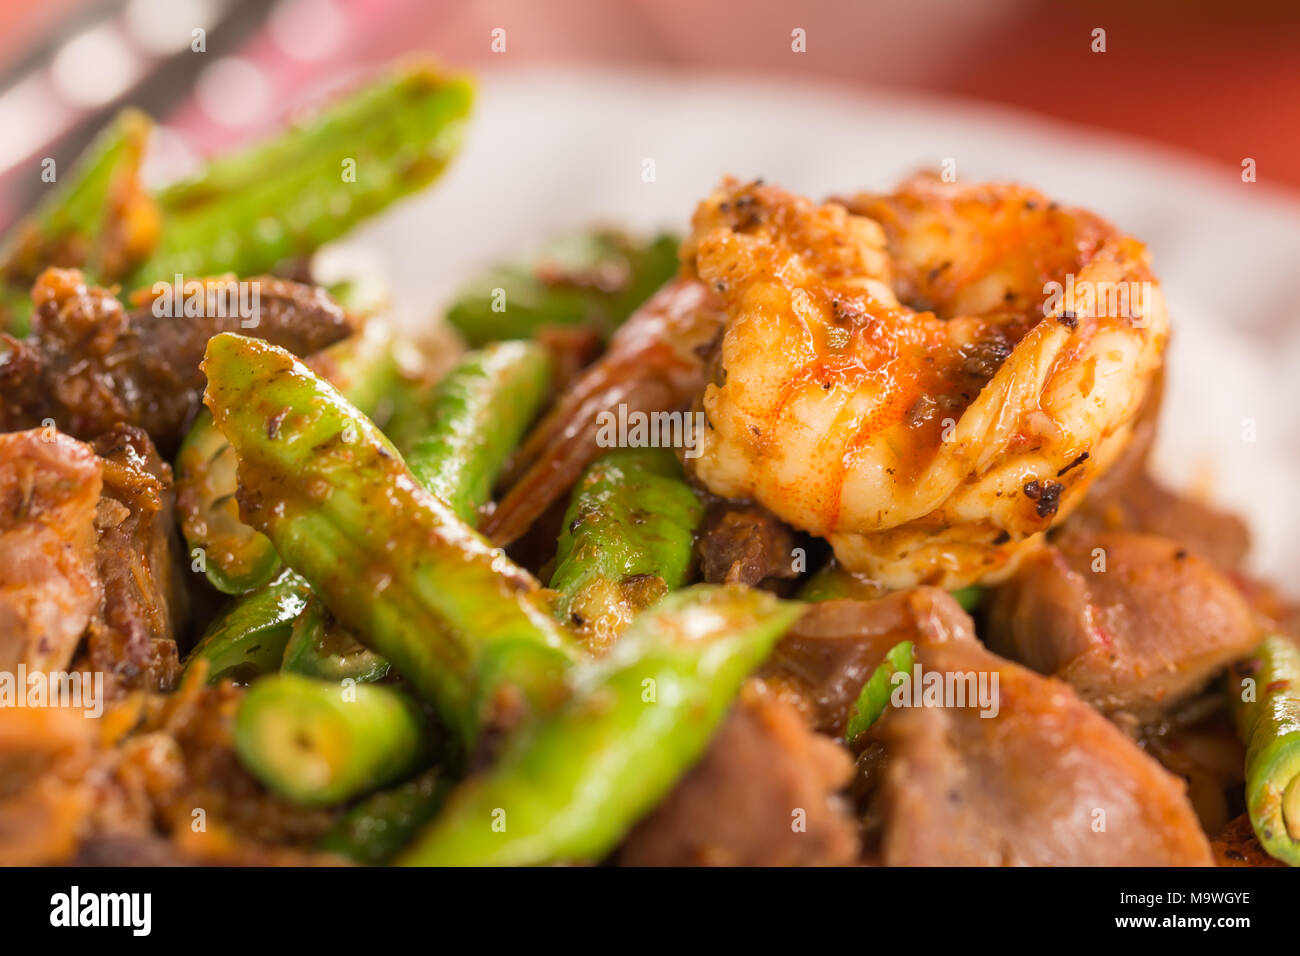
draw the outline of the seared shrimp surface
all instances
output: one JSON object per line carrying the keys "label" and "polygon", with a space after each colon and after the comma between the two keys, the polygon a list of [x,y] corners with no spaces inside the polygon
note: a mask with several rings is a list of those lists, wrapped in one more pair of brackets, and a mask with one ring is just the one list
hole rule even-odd
{"label": "seared shrimp surface", "polygon": [[817,204],[770,186],[727,181],[697,209],[683,260],[725,303],[725,331],[700,403],[709,423],[694,474],[716,495],[757,501],[794,526],[829,539],[841,564],[894,588],[923,583],[952,588],[1005,576],[1079,500],[1128,443],[1137,411],[1161,364],[1169,324],[1144,246],[1087,212],[1057,206],[1033,190],[1011,185],[966,186],[918,176],[893,194]]}

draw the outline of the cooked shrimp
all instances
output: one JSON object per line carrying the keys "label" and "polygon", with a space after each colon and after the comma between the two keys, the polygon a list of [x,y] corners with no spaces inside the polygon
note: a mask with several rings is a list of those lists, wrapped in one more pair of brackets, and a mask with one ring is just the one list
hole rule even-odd
{"label": "cooked shrimp", "polygon": [[1005,576],[1077,502],[1128,443],[1139,405],[1161,366],[1168,319],[1143,246],[1092,215],[1052,204],[1035,191],[1012,185],[965,186],[924,177],[908,181],[896,194],[817,204],[772,187],[727,181],[697,209],[683,259],[725,302],[725,327],[712,378],[699,400],[710,424],[693,471],[709,490],[724,497],[757,501],[797,528],[828,538],[841,564],[893,588],[925,582],[951,588]]}

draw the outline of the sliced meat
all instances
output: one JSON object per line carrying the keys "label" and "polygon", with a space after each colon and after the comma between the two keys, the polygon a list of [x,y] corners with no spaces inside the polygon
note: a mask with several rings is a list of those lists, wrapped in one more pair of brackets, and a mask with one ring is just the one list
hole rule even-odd
{"label": "sliced meat", "polygon": [[883,826],[880,857],[886,865],[1211,865],[1214,859],[1180,780],[1167,772],[1109,721],[1078,698],[1068,685],[1000,659],[973,641],[950,641],[918,648],[916,656],[923,673],[984,675],[989,688],[997,675],[997,716],[982,717],[979,706],[931,706],[891,708],[876,726],[889,758],[876,803]]}
{"label": "sliced meat", "polygon": [[712,506],[706,516],[696,545],[703,579],[709,583],[738,583],[756,587],[769,583],[797,578],[799,573],[794,566],[795,533],[771,512],[757,505],[720,501]]}
{"label": "sliced meat", "polygon": [[185,624],[187,601],[180,565],[180,545],[175,530],[172,473],[142,429],[120,424],[93,443],[103,462],[104,485],[96,520],[98,530],[97,565],[104,592],[101,617],[92,625],[87,649],[92,671],[104,672],[115,689],[170,690],[179,671],[176,631]]}
{"label": "sliced meat", "polygon": [[891,648],[904,640],[930,645],[952,640],[975,641],[974,623],[948,593],[934,588],[917,588],[896,592],[876,601],[836,600],[814,603],[785,635],[761,673],[768,682],[791,695],[817,730],[839,737],[845,732],[850,710],[866,680]]}
{"label": "sliced meat", "polygon": [[752,681],[747,684],[736,707],[716,737],[705,757],[655,810],[631,832],[621,851],[618,862],[627,865],[842,865],[856,862],[859,852],[858,827],[838,793],[850,780],[854,768],[848,752],[828,738],[814,733],[794,707]]}
{"label": "sliced meat", "polygon": [[235,308],[203,309],[210,315],[157,315],[149,303],[129,314],[110,291],[87,286],[77,270],[47,269],[33,288],[32,334],[26,340],[4,339],[9,351],[0,367],[0,431],[34,427],[48,420],[76,438],[90,439],[123,422],[144,428],[167,455],[174,451],[200,401],[205,380],[199,368],[209,338],[225,330],[261,338],[305,356],[347,336],[352,329],[343,310],[318,288],[272,278],[253,279],[258,298],[255,327],[249,327]]}
{"label": "sliced meat", "polygon": [[1108,713],[1125,712],[1146,721],[1203,687],[1226,664],[1248,652],[1259,640],[1258,624],[1250,606],[1228,578],[1175,541],[1135,533],[1077,534],[1028,558],[1011,581],[997,589],[989,604],[987,642],[991,648],[1042,673],[1054,675],[1070,683],[1086,701]]}
{"label": "sliced meat", "polygon": [[14,672],[20,663],[32,671],[65,671],[100,602],[100,590],[95,557],[96,539],[94,521],[101,488],[101,464],[90,447],[50,428],[0,435],[0,671]]}

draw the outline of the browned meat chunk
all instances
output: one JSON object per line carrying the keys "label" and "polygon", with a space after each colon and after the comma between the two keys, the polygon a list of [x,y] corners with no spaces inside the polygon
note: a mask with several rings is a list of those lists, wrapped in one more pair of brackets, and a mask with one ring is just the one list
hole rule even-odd
{"label": "browned meat chunk", "polygon": [[140,429],[120,424],[93,444],[103,463],[104,487],[96,521],[99,532],[97,562],[104,595],[102,615],[92,626],[87,648],[92,670],[104,672],[116,688],[170,690],[180,669],[175,634],[185,622],[187,599],[179,563],[180,550],[173,516],[174,500],[171,467],[161,459],[147,435]]}
{"label": "browned meat chunk", "polygon": [[20,663],[32,670],[52,671],[65,670],[101,601],[95,558],[95,514],[101,486],[101,464],[90,447],[50,428],[0,435],[0,671],[14,672]]}
{"label": "browned meat chunk", "polygon": [[0,865],[31,864],[233,863],[263,865],[338,861],[310,850],[317,840],[338,818],[340,811],[304,808],[269,793],[242,768],[232,746],[232,726],[242,690],[229,683],[207,687],[204,674],[195,671],[173,695],[136,694],[109,706],[100,719],[89,718],[73,708],[7,708],[0,711]]}
{"label": "browned meat chunk", "polygon": [[719,502],[708,511],[697,545],[702,578],[709,583],[739,583],[755,587],[771,582],[794,579],[799,576],[794,567],[795,536],[792,530],[767,510],[755,505]]}
{"label": "browned meat chunk", "polygon": [[51,418],[59,429],[80,438],[94,438],[120,422],[140,426],[170,455],[199,404],[205,380],[199,368],[208,339],[226,330],[259,337],[304,356],[345,337],[351,330],[346,314],[320,289],[269,277],[255,280],[258,295],[257,326],[248,328],[236,309],[204,309],[209,315],[156,315],[149,305],[129,313],[109,291],[87,286],[77,271],[49,269],[42,274],[33,290],[32,336],[22,341],[4,338],[10,352],[0,369],[0,431],[34,427]]}
{"label": "browned meat chunk", "polygon": [[1120,483],[1088,497],[1067,523],[1066,531],[1109,532],[1128,531],[1153,534],[1172,540],[1202,559],[1225,571],[1233,571],[1241,567],[1250,546],[1249,533],[1243,521],[1236,516],[1167,490],[1142,470],[1129,475]]}
{"label": "browned meat chunk", "polygon": [[817,729],[839,737],[844,733],[852,704],[856,701],[864,683],[889,649],[901,642],[938,643],[950,640],[975,640],[972,620],[946,592],[932,588],[918,588],[894,593],[876,601],[836,600],[813,604],[783,638],[762,673],[770,683],[790,692]]}
{"label": "browned meat chunk", "polygon": [[877,726],[889,757],[878,799],[878,812],[884,822],[880,856],[889,865],[1211,865],[1214,859],[1181,783],[1108,721],[1076,696],[1069,686],[996,657],[973,641],[953,641],[917,647],[922,673],[984,675],[988,687],[997,674],[997,716],[982,718],[979,706],[931,706],[891,708]]}
{"label": "browned meat chunk", "polygon": [[760,682],[751,681],[704,758],[650,816],[633,830],[621,851],[620,862],[627,865],[842,865],[856,862],[859,853],[858,828],[838,794],[853,774],[849,753],[830,739],[812,732],[797,710],[788,703],[764,691]]}
{"label": "browned meat chunk", "polygon": [[1109,713],[1123,711],[1145,721],[1158,715],[1162,709],[1194,693],[1230,661],[1245,654],[1259,641],[1255,614],[1235,586],[1216,569],[1175,542],[1146,534],[1069,535],[1060,545],[1030,557],[1011,581],[998,589],[989,604],[989,647],[1034,669],[1067,680],[1087,702]]}

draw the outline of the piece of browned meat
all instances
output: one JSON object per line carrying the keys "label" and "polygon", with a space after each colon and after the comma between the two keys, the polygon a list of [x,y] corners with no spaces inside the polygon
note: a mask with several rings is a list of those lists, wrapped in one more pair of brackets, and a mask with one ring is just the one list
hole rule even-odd
{"label": "piece of browned meat", "polygon": [[65,671],[101,600],[95,557],[96,537],[94,522],[101,486],[101,465],[91,447],[49,428],[0,435],[0,671],[14,672],[19,663],[34,671]]}
{"label": "piece of browned meat", "polygon": [[1245,523],[1238,517],[1186,496],[1171,492],[1150,475],[1150,456],[1156,433],[1164,388],[1162,372],[1146,397],[1134,427],[1133,438],[1114,464],[1099,477],[1080,506],[1063,524],[1060,534],[1128,531],[1158,535],[1176,541],[1185,548],[1224,571],[1240,570],[1249,549],[1250,537]]}
{"label": "piece of browned meat", "polygon": [[1170,491],[1143,470],[1131,474],[1123,481],[1090,495],[1067,522],[1063,531],[1088,533],[1129,531],[1157,535],[1176,542],[1191,553],[1225,571],[1234,571],[1241,568],[1250,547],[1250,536],[1245,523],[1236,516]]}
{"label": "piece of browned meat", "polygon": [[1256,615],[1229,578],[1176,542],[1155,536],[1130,533],[1098,534],[1075,534],[1027,559],[1012,580],[997,589],[989,603],[987,642],[991,648],[1042,673],[1054,675],[1070,683],[1083,698],[1107,713],[1123,712],[1145,721],[1201,688],[1230,661],[1244,655],[1259,641]]}
{"label": "piece of browned meat", "polygon": [[765,681],[791,696],[818,730],[840,737],[845,731],[851,709],[868,677],[892,647],[903,641],[934,644],[952,640],[975,641],[974,623],[949,594],[939,589],[924,587],[895,592],[877,601],[837,600],[814,603],[786,633],[762,671]]}
{"label": "piece of browned meat", "polygon": [[704,520],[696,546],[702,579],[709,583],[737,583],[757,587],[799,577],[794,565],[795,533],[774,515],[760,506],[719,500],[711,506]]}
{"label": "piece of browned meat", "polygon": [[87,650],[92,670],[105,673],[112,688],[166,690],[173,686],[180,667],[175,637],[186,621],[187,599],[174,516],[174,496],[171,467],[161,459],[144,430],[120,424],[94,442],[94,450],[101,456],[104,482],[96,520],[98,530],[97,565],[103,588],[103,611],[91,627]]}
{"label": "piece of browned meat", "polygon": [[0,865],[213,863],[266,865],[340,862],[337,858],[312,851],[315,842],[340,817],[340,809],[308,809],[267,792],[241,765],[232,744],[232,727],[243,690],[228,682],[208,687],[204,674],[193,670],[173,695],[137,694],[111,704],[99,719],[72,708],[0,708]]}
{"label": "piece of browned meat", "polygon": [[87,440],[122,422],[144,428],[166,455],[173,453],[199,403],[205,380],[199,368],[209,338],[228,330],[261,338],[305,356],[347,336],[352,330],[345,312],[322,290],[281,279],[256,278],[259,305],[255,327],[244,328],[245,321],[234,309],[216,310],[235,314],[191,316],[156,315],[148,303],[129,313],[110,291],[88,286],[76,270],[47,269],[33,288],[32,334],[25,340],[3,337],[9,353],[0,365],[0,431],[35,427],[50,419],[61,431]]}
{"label": "piece of browned meat", "polygon": [[715,738],[704,758],[657,808],[629,834],[618,859],[624,865],[843,865],[856,862],[859,852],[858,827],[838,791],[849,783],[853,770],[850,754],[831,739],[813,732],[793,705],[765,691],[760,682],[748,682],[736,707]]}
{"label": "piece of browned meat", "polygon": [[915,655],[923,673],[983,675],[990,690],[997,675],[997,716],[982,717],[979,706],[890,707],[876,728],[889,758],[875,808],[883,826],[879,854],[886,865],[1211,865],[1214,857],[1187,798],[1184,785],[1064,684],[997,657],[975,642],[959,640],[919,646]]}

